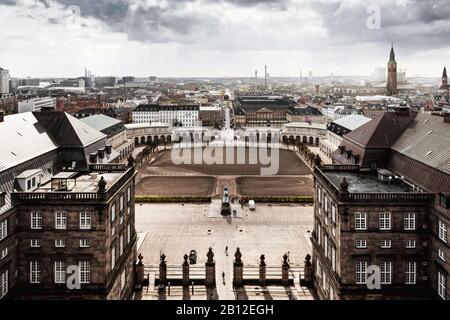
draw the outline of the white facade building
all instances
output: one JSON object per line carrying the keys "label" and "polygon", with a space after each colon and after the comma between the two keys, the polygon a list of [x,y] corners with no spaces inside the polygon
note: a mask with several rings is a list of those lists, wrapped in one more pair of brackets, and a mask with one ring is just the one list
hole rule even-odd
{"label": "white facade building", "polygon": [[175,122],[181,123],[182,127],[193,127],[199,119],[199,105],[140,105],[133,111],[132,115],[133,123],[149,123],[158,122],[172,124]]}
{"label": "white facade building", "polygon": [[41,97],[39,98],[34,98],[26,100],[20,101],[18,103],[18,113],[41,111],[42,108],[55,108],[56,106],[56,100],[55,98],[47,97]]}
{"label": "white facade building", "polygon": [[9,84],[10,78],[9,71],[2,68],[0,68],[0,94],[7,94],[10,92],[9,88]]}

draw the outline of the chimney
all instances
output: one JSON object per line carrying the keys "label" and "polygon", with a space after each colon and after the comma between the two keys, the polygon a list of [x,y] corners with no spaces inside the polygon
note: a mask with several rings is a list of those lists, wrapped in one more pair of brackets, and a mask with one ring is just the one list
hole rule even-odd
{"label": "chimney", "polygon": [[107,154],[110,155],[112,152],[112,146],[110,145],[106,145],[105,148]]}
{"label": "chimney", "polygon": [[4,122],[4,110],[0,110],[0,123]]}
{"label": "chimney", "polygon": [[98,156],[100,159],[104,159],[105,155],[105,149],[103,148],[101,149],[99,149],[98,152]]}

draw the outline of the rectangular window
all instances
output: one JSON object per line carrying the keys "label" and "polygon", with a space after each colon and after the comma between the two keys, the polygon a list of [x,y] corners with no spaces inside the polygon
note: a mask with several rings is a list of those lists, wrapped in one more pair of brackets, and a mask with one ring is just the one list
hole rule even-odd
{"label": "rectangular window", "polygon": [[406,240],[405,243],[405,248],[410,249],[416,248],[416,241],[414,240]]}
{"label": "rectangular window", "polygon": [[114,236],[116,231],[115,227],[113,225],[111,228],[111,236]]}
{"label": "rectangular window", "polygon": [[131,187],[128,187],[127,192],[127,200],[129,204],[131,201]]}
{"label": "rectangular window", "polygon": [[42,266],[40,261],[30,261],[30,283],[33,284],[38,284],[41,282],[41,278]]}
{"label": "rectangular window", "polygon": [[86,239],[81,239],[80,242],[80,248],[89,248],[90,246],[90,240]]}
{"label": "rectangular window", "polygon": [[381,243],[381,248],[385,249],[387,248],[391,248],[392,246],[392,241],[390,240],[382,240]]}
{"label": "rectangular window", "polygon": [[81,212],[80,215],[80,229],[87,230],[91,229],[91,213],[85,212]]}
{"label": "rectangular window", "polygon": [[0,254],[0,260],[4,259],[8,254],[8,247],[7,247],[3,249]]}
{"label": "rectangular window", "polygon": [[54,266],[54,270],[55,284],[64,284],[66,281],[66,263],[63,261],[55,261]]}
{"label": "rectangular window", "polygon": [[38,212],[32,212],[31,215],[31,229],[42,229],[42,213]]}
{"label": "rectangular window", "polygon": [[116,259],[116,254],[115,245],[113,245],[111,249],[111,269],[112,271],[115,267]]}
{"label": "rectangular window", "polygon": [[119,199],[119,209],[121,213],[124,208],[124,197],[122,194]]}
{"label": "rectangular window", "polygon": [[333,204],[331,207],[331,216],[333,223],[336,223],[336,206]]}
{"label": "rectangular window", "polygon": [[357,261],[356,264],[356,284],[366,284],[367,274],[367,262],[365,261]]}
{"label": "rectangular window", "polygon": [[439,239],[440,239],[446,243],[447,243],[447,227],[445,223],[441,221],[439,221]]}
{"label": "rectangular window", "polygon": [[131,239],[131,226],[132,225],[128,224],[127,229],[127,243],[130,243]]}
{"label": "rectangular window", "polygon": [[40,248],[41,246],[41,240],[39,239],[32,239],[30,242],[30,246],[33,248]]}
{"label": "rectangular window", "polygon": [[390,230],[391,228],[391,217],[390,213],[380,213],[379,218],[379,226],[380,230]]}
{"label": "rectangular window", "polygon": [[408,261],[405,266],[405,284],[416,284],[417,273],[416,272],[417,268],[416,262]]}
{"label": "rectangular window", "polygon": [[8,230],[7,221],[6,219],[0,222],[0,241],[6,238],[8,234]]}
{"label": "rectangular window", "polygon": [[380,263],[381,280],[381,284],[391,284],[392,280],[392,262],[388,261],[384,261]]}
{"label": "rectangular window", "polygon": [[0,273],[0,299],[4,297],[8,292],[9,287],[8,282],[8,270],[4,270],[6,271]]}
{"label": "rectangular window", "polygon": [[121,256],[123,254],[124,244],[124,238],[122,233],[119,238],[119,255]]}
{"label": "rectangular window", "polygon": [[65,240],[63,239],[59,239],[55,240],[55,247],[58,248],[64,248],[65,246]]}
{"label": "rectangular window", "polygon": [[438,250],[438,256],[442,261],[446,261],[445,256],[445,252],[443,250],[439,249]]}
{"label": "rectangular window", "polygon": [[405,213],[404,216],[404,230],[415,230],[416,226],[415,215],[414,213]]}
{"label": "rectangular window", "polygon": [[124,269],[121,274],[121,289],[123,290],[125,288],[126,284],[126,269]]}
{"label": "rectangular window", "polygon": [[366,217],[366,213],[355,213],[355,229],[358,230],[366,230],[367,228]]}
{"label": "rectangular window", "polygon": [[367,248],[367,241],[365,240],[357,240],[356,243],[356,248],[360,249],[364,249]]}
{"label": "rectangular window", "polygon": [[445,300],[446,299],[447,283],[446,275],[439,271],[438,272],[438,293],[441,298]]}
{"label": "rectangular window", "polygon": [[114,205],[116,204],[112,205],[111,210],[111,222],[114,222],[115,221],[116,213],[116,205]]}
{"label": "rectangular window", "polygon": [[89,284],[91,279],[91,270],[90,261],[79,261],[79,269],[80,283],[85,284]]}
{"label": "rectangular window", "polygon": [[67,214],[64,212],[57,212],[55,215],[55,228],[58,229],[66,229],[67,227]]}

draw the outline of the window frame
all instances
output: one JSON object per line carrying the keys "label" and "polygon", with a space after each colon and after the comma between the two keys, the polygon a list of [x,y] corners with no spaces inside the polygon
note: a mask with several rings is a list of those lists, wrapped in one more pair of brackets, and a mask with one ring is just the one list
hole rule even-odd
{"label": "window frame", "polygon": [[381,212],[383,213],[379,213],[379,229],[382,231],[386,231],[391,230],[392,227],[391,222],[391,213],[389,212]]}
{"label": "window frame", "polygon": [[354,224],[355,230],[359,230],[362,231],[367,230],[367,213],[359,212],[355,212],[355,226]]}

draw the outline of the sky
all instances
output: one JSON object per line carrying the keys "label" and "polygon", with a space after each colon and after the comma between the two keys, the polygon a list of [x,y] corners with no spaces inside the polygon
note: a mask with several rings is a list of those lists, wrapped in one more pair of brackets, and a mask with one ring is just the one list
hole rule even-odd
{"label": "sky", "polygon": [[389,57],[390,45],[394,43],[399,68],[406,70],[408,76],[440,76],[445,65],[450,66],[450,4],[447,0],[94,0],[0,0],[0,67],[10,70],[11,77],[73,77],[83,75],[86,66],[94,75],[180,77],[222,77],[253,76],[255,69],[262,75],[266,64],[271,76],[276,77],[307,75],[310,70],[316,75],[370,75],[376,67],[385,67]]}

